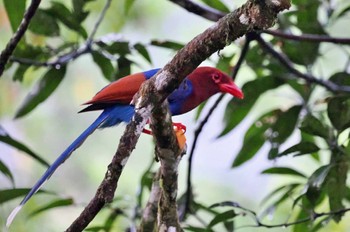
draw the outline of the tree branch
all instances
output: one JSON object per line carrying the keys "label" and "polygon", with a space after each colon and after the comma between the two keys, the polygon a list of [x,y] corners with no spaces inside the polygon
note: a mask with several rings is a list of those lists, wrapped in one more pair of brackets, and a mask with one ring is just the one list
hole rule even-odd
{"label": "tree branch", "polygon": [[293,64],[286,55],[275,50],[271,44],[262,39],[260,35],[256,33],[255,39],[261,46],[264,49],[283,64],[291,73],[303,79],[309,83],[313,83],[318,84],[324,87],[328,90],[334,92],[350,92],[350,87],[348,86],[344,86],[338,85],[330,81],[317,78],[309,74],[305,74],[296,69]]}
{"label": "tree branch", "polygon": [[161,175],[160,173],[161,191],[158,209],[158,231],[182,231],[178,218],[176,201],[178,189],[178,166],[182,156],[182,152],[179,147],[176,139],[172,124],[171,115],[169,111],[167,101],[164,101],[163,104],[154,107],[151,118],[151,128],[156,141],[156,155],[160,161],[161,167],[160,166]]}
{"label": "tree branch", "polygon": [[333,37],[322,35],[309,34],[295,35],[287,33],[277,30],[264,30],[261,32],[268,34],[278,37],[290,40],[300,41],[317,42],[326,42],[338,44],[350,44],[350,38],[341,38]]}
{"label": "tree branch", "polygon": [[[186,46],[179,51],[169,63],[152,78],[143,84],[133,102],[135,103],[135,114],[131,122],[127,125],[126,130],[120,141],[118,149],[111,163],[108,168],[105,178],[98,189],[95,196],[81,214],[66,231],[81,231],[86,227],[106,203],[109,203],[113,198],[121,172],[136,144],[142,130],[150,117],[151,113],[155,107],[161,105],[164,100],[175,90],[187,75],[191,73],[199,64],[211,55],[224,47],[234,40],[255,29],[260,30],[265,29],[272,26],[279,12],[290,7],[290,1],[285,0],[263,1],[250,0],[240,8],[222,18],[215,24],[189,42]],[[172,150],[172,154],[178,154],[177,150]],[[167,139],[174,140],[174,135]],[[160,145],[159,148],[164,148]]]}
{"label": "tree branch", "polygon": [[224,16],[225,16],[225,13],[222,12],[208,7],[203,6],[191,1],[192,0],[169,0],[172,2],[180,6],[190,12],[195,14],[212,21],[217,21]]}
{"label": "tree branch", "polygon": [[142,218],[140,226],[137,231],[142,232],[155,231],[157,219],[158,203],[160,198],[161,192],[160,181],[161,173],[161,169],[159,169],[157,173],[155,175],[152,182],[152,185],[149,198],[147,203],[143,211]]}
{"label": "tree branch", "polygon": [[10,40],[6,46],[6,48],[1,52],[0,57],[0,77],[2,76],[3,72],[8,61],[14,50],[26,31],[28,27],[31,20],[40,4],[41,0],[32,0],[30,5],[26,11],[22,20],[17,30]]}

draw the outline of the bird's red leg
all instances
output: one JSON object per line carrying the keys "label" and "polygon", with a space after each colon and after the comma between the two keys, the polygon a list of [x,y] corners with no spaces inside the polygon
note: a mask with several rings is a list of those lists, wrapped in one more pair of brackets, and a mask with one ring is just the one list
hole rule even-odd
{"label": "bird's red leg", "polygon": [[142,131],[144,133],[150,135],[152,135],[152,131],[144,128]]}
{"label": "bird's red leg", "polygon": [[[180,123],[173,123],[174,130],[177,138],[177,141],[181,150],[183,150],[185,146],[186,142],[185,131],[186,133],[186,126]],[[152,131],[144,128],[142,131],[144,133],[150,135],[152,135]]]}

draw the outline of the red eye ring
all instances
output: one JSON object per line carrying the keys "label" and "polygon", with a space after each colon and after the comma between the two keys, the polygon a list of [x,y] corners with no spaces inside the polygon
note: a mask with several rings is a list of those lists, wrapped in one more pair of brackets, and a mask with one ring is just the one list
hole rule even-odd
{"label": "red eye ring", "polygon": [[219,83],[221,80],[221,76],[218,74],[214,74],[213,73],[212,78],[215,83]]}

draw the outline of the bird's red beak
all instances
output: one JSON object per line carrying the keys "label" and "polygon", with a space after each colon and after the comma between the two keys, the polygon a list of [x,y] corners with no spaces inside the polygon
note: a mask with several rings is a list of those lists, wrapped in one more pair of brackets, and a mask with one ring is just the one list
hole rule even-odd
{"label": "bird's red beak", "polygon": [[241,89],[238,87],[232,82],[230,83],[221,83],[219,84],[219,88],[221,92],[228,93],[240,99],[243,99],[244,97],[244,95]]}

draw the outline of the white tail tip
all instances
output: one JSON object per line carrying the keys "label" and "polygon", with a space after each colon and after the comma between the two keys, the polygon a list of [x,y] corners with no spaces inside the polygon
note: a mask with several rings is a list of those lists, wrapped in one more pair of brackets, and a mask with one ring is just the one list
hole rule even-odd
{"label": "white tail tip", "polygon": [[6,227],[9,228],[12,223],[12,222],[19,211],[21,210],[22,206],[23,205],[20,205],[16,207],[11,213],[8,217],[6,223]]}

